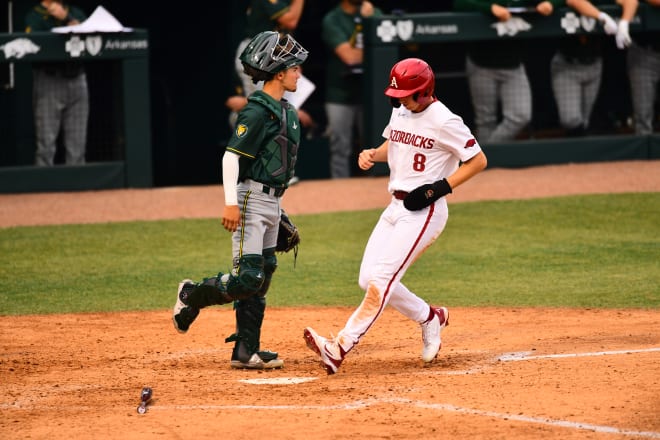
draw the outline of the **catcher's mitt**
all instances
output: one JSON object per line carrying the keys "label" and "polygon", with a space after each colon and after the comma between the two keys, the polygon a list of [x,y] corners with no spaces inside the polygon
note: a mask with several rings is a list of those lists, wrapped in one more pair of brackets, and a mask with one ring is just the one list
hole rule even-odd
{"label": "catcher's mitt", "polygon": [[294,257],[297,257],[298,250],[298,246],[300,242],[300,237],[298,229],[292,222],[284,210],[282,208],[280,218],[279,229],[276,248],[276,252],[288,252],[294,249]]}

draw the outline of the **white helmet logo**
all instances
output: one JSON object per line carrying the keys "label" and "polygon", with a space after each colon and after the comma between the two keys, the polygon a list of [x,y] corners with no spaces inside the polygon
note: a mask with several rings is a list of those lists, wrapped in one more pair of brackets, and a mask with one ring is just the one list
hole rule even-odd
{"label": "white helmet logo", "polygon": [[397,88],[398,90],[398,85],[396,81],[396,79],[393,75],[392,80],[390,86],[394,88]]}

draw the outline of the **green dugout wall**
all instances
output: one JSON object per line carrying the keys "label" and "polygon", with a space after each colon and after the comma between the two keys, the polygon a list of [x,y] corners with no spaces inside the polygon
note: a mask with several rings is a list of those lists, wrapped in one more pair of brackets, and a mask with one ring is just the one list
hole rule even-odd
{"label": "green dugout wall", "polygon": [[[505,28],[486,15],[474,13],[443,13],[388,15],[367,21],[365,25],[365,67],[364,84],[366,145],[379,145],[383,140],[381,134],[391,112],[391,106],[383,93],[392,65],[402,58],[400,54],[410,47],[433,47],[429,44],[450,44],[499,39],[539,40],[589,32],[602,33],[602,27],[592,19],[591,26],[569,9],[561,9],[548,17],[524,13],[519,15],[531,26],[526,30],[514,30]],[[524,140],[500,144],[482,145],[489,159],[489,167],[518,167],[575,162],[587,162],[611,160],[660,158],[660,136],[615,135],[574,138],[561,138]],[[631,33],[660,31],[660,9],[640,4],[637,14],[630,26]],[[616,17],[620,15],[620,7],[603,5],[602,9]],[[431,54],[419,49],[418,55],[421,59]],[[382,166],[374,170],[376,174],[385,173],[387,169]],[[469,90],[464,100],[469,101]],[[437,89],[443,82],[439,79]]]}
{"label": "green dugout wall", "polygon": [[[9,193],[101,189],[132,187],[149,187],[153,186],[151,150],[150,103],[148,61],[149,48],[147,31],[138,29],[131,32],[83,34],[58,34],[47,32],[0,34],[0,65],[12,73],[13,88],[4,90],[1,96],[2,119],[0,143],[3,161],[13,165],[0,167],[0,192]],[[88,163],[81,166],[32,167],[35,147],[32,139],[25,135],[32,123],[31,105],[31,80],[30,63],[37,61],[83,60],[90,69],[102,70],[108,80],[97,87],[107,96],[105,100],[106,107],[91,110],[98,112],[96,120],[103,124],[102,141],[111,145],[112,150],[99,159],[89,161],[90,145],[93,140],[88,139]]]}

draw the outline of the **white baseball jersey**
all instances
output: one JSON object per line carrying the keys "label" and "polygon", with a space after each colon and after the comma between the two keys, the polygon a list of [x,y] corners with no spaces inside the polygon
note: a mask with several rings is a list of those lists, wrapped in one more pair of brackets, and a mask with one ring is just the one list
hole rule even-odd
{"label": "white baseball jersey", "polygon": [[471,132],[460,117],[453,113],[441,102],[435,101],[421,113],[414,113],[402,106],[393,109],[389,123],[383,131],[383,137],[389,139],[388,160],[390,171],[389,191],[401,190],[409,192],[418,186],[448,177],[458,168],[460,161],[465,162],[482,150]]}

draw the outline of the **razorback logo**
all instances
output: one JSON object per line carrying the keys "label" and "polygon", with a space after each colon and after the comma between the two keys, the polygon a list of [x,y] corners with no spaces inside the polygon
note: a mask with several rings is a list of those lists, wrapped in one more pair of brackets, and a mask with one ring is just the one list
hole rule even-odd
{"label": "razorback logo", "polygon": [[33,54],[39,52],[40,47],[35,44],[30,40],[26,38],[18,38],[7,43],[1,46],[0,45],[0,49],[4,51],[5,58],[8,59],[13,57],[19,59],[28,54]]}
{"label": "razorback logo", "polygon": [[476,143],[476,139],[473,138],[469,140],[466,143],[464,148],[469,148],[475,145]]}

